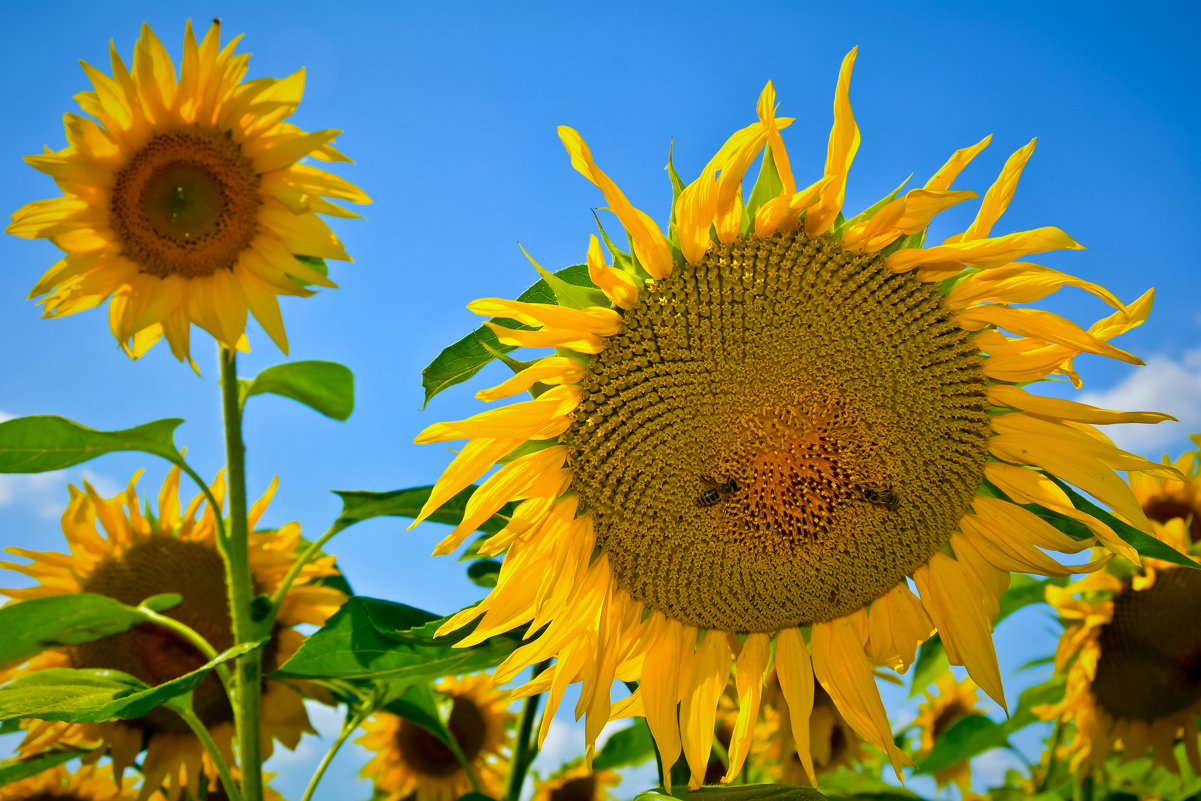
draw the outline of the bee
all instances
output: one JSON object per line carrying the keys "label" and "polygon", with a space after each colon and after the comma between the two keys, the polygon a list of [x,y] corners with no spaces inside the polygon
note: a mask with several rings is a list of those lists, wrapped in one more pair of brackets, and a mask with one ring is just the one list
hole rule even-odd
{"label": "bee", "polygon": [[702,481],[707,487],[697,499],[697,505],[701,507],[711,507],[721,502],[734,493],[740,488],[735,480],[729,479],[722,483],[706,477],[702,477]]}
{"label": "bee", "polygon": [[888,511],[895,511],[899,508],[900,500],[898,495],[892,488],[869,485],[866,485],[861,488],[861,499],[866,502],[878,506],[882,507]]}

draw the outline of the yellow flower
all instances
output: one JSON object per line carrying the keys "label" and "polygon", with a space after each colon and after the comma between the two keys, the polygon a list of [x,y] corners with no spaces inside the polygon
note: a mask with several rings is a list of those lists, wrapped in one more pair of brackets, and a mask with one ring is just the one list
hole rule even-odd
{"label": "yellow flower", "polygon": [[[1188,530],[1190,543],[1201,542],[1201,449],[1183,453],[1173,464],[1183,477],[1184,481],[1160,478],[1152,475],[1136,474],[1130,476],[1130,484],[1135,496],[1148,518],[1159,523],[1165,523],[1175,518],[1183,519]],[[1192,439],[1201,448],[1201,435],[1194,435]],[[1164,463],[1169,464],[1169,458],[1165,455]]]}
{"label": "yellow flower", "polygon": [[[451,750],[431,733],[408,720],[387,712],[378,712],[364,723],[365,734],[355,742],[375,754],[361,772],[363,776],[372,778],[380,801],[411,799],[417,801],[454,801],[474,789],[471,778]],[[452,700],[447,726],[479,783],[479,791],[498,799],[503,790],[511,737],[510,730],[513,716],[507,712],[507,694],[495,689],[490,676],[483,674],[456,680],[444,680],[436,688]]]}
{"label": "yellow flower", "polygon": [[[99,768],[93,765],[85,765],[72,774],[62,765],[22,780],[5,784],[0,792],[0,797],[7,801],[134,801],[138,796],[137,791],[124,791],[113,781],[109,767]],[[143,801],[165,801],[160,793],[154,792],[143,797]]]}
{"label": "yellow flower", "polygon": [[535,783],[532,801],[614,801],[615,797],[609,790],[622,782],[620,777],[614,770],[602,770],[594,772],[582,765],[578,765],[550,778],[543,782]]}
{"label": "yellow flower", "polygon": [[[923,249],[922,235],[933,215],[975,193],[949,189],[956,174],[988,141],[958,152],[925,184],[846,221],[840,217],[847,172],[860,140],[848,97],[854,50],[841,67],[824,176],[798,192],[770,82],[758,101],[758,121],[734,134],[674,203],[668,237],[597,165],[579,133],[564,126],[559,131],[575,167],[599,188],[630,239],[633,255],[615,249],[609,265],[595,236],[586,254],[595,291],[564,292],[557,306],[489,298],[470,303],[471,311],[524,324],[524,328],[493,327],[502,344],[559,349],[480,397],[490,400],[533,389],[536,398],[424,430],[418,443],[467,440],[436,485],[419,520],[501,462],[470,499],[462,522],[435,550],[447,554],[508,501],[520,501],[507,528],[488,542],[489,553],[507,551],[498,583],[483,602],[454,616],[444,633],[479,620],[463,646],[528,623],[532,636],[496,672],[506,682],[526,666],[553,657],[556,663],[520,692],[549,692],[552,713],[569,683],[580,681],[588,752],[606,721],[621,714],[645,715],[665,765],[684,753],[696,788],[705,774],[717,702],[733,668],[741,714],[730,747],[729,782],[745,760],[772,651],[806,774],[815,777],[808,740],[815,677],[859,736],[888,754],[897,772],[907,760],[897,747],[873,678],[873,664],[906,670],[918,646],[937,628],[952,660],[1003,706],[1004,696],[990,629],[1011,571],[1060,576],[1094,568],[1062,566],[1042,549],[1076,553],[1093,543],[1070,538],[1021,505],[1036,503],[1080,520],[1109,547],[1135,555],[1105,524],[1077,510],[1046,474],[1056,475],[1104,501],[1137,526],[1150,527],[1116,469],[1175,472],[1120,450],[1090,424],[1163,421],[1165,414],[1115,412],[1031,394],[1019,385],[1071,370],[1072,357],[1087,352],[1139,363],[1108,340],[1146,319],[1152,292],[1127,306],[1102,287],[1019,259],[1032,253],[1080,246],[1055,227],[991,236],[1034,143],[1010,158],[967,231]],[[1088,330],[1042,310],[1017,307],[1068,285],[1082,287],[1117,309]],[[766,146],[760,181],[743,202],[743,174]],[[611,709],[613,680],[640,680],[636,694]]]}
{"label": "yellow flower", "polygon": [[[933,749],[936,741],[957,722],[965,717],[985,714],[977,707],[978,697],[976,684],[969,679],[957,680],[952,674],[945,674],[936,683],[937,695],[924,690],[925,700],[914,723],[921,731],[921,743],[918,753],[918,757],[926,757]],[[965,795],[970,791],[971,779],[970,760],[965,759],[932,774],[940,789],[953,781]]]}
{"label": "yellow flower", "polygon": [[27,163],[55,179],[64,196],[27,204],[15,213],[7,232],[27,238],[47,238],[66,253],[34,286],[30,297],[41,295],[46,316],[61,316],[99,305],[111,296],[109,316],[112,333],[130,356],[136,359],[165,335],[177,359],[189,358],[190,325],[196,323],[227,348],[249,349],[244,334],[249,311],[285,353],[288,345],[276,296],[314,294],[304,285],[337,286],[295,255],[349,260],[341,243],[317,213],[349,218],[358,216],[325,198],[369,204],[364,192],[342,178],[299,162],[307,156],[324,161],[349,160],[331,146],[338,130],[305,133],[287,121],[301,100],[304,70],[284,79],[263,78],[243,83],[250,55],[233,53],[239,37],[221,48],[219,23],[215,22],[199,45],[188,23],[179,75],[158,37],[144,24],[129,70],[112,48],[112,77],[84,63],[94,89],[75,95],[83,110],[94,118],[65,114],[67,148],[27,157]]}
{"label": "yellow flower", "polygon": [[[1137,573],[1122,580],[1109,572],[1095,573],[1065,588],[1047,587],[1047,599],[1057,610],[1065,626],[1055,657],[1056,670],[1067,673],[1065,694],[1061,703],[1036,710],[1046,719],[1060,718],[1061,724],[1074,724],[1076,731],[1063,750],[1072,756],[1071,769],[1088,771],[1102,763],[1114,750],[1120,750],[1125,761],[1152,752],[1154,761],[1179,775],[1180,768],[1174,752],[1177,737],[1181,738],[1193,773],[1201,773],[1201,742],[1196,719],[1201,713],[1201,571],[1148,558]],[[1183,517],[1155,523],[1155,536],[1183,553],[1189,550],[1190,535]],[[1146,494],[1149,505],[1158,502],[1162,495]]]}
{"label": "yellow flower", "polygon": [[[161,593],[180,593],[183,601],[164,612],[200,633],[219,653],[233,645],[223,564],[218,549],[215,524],[219,512],[206,505],[202,516],[196,517],[205,498],[198,495],[182,513],[178,498],[179,469],[172,469],[162,487],[157,518],[139,509],[135,476],[125,491],[110,499],[101,498],[91,486],[71,487],[71,499],[61,521],[71,553],[40,553],[10,547],[9,552],[32,559],[31,564],[0,563],[0,567],[24,573],[39,582],[35,586],[0,591],[16,600],[85,592],[106,595],[132,606]],[[195,797],[201,769],[216,789],[217,772],[201,743],[175,713],[162,706],[144,718],[91,724],[31,721],[19,751],[24,755],[63,745],[82,745],[103,741],[118,771],[126,769],[145,748],[141,766],[147,788],[166,784],[173,799],[185,785]],[[115,669],[155,686],[199,667],[207,661],[200,651],[175,633],[153,624],[141,624],[126,632],[94,641],[45,651],[25,663],[0,666],[0,682],[51,667]],[[281,605],[272,638],[264,648],[265,671],[274,669],[298,649],[304,637],[292,627],[298,624],[320,625],[345,600],[341,591],[323,585],[321,579],[337,575],[332,556],[313,561],[305,567]],[[299,525],[291,522],[277,531],[253,531],[275,490],[275,482],[249,512],[250,568],[256,592],[270,594],[280,585],[302,543]],[[268,680],[264,683],[262,714],[265,757],[270,754],[272,738],[293,749],[304,732],[312,732],[300,693],[286,683]],[[216,675],[211,675],[193,691],[194,709],[232,765],[233,710]],[[226,489],[220,475],[210,488],[219,505]]]}

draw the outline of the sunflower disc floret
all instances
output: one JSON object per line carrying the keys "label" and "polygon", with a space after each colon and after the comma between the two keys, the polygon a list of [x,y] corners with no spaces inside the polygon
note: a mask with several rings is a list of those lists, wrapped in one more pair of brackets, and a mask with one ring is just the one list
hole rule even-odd
{"label": "sunflower disc floret", "polygon": [[[495,673],[502,682],[542,659],[556,662],[517,693],[550,692],[542,735],[568,684],[579,681],[589,753],[605,722],[620,715],[645,715],[665,766],[685,755],[695,788],[706,774],[718,699],[733,672],[739,702],[724,782],[742,770],[767,675],[774,662],[801,765],[811,782],[815,775],[809,740],[816,681],[856,734],[904,765],[874,681],[874,665],[905,671],[919,646],[937,629],[951,659],[1003,706],[1004,696],[990,629],[1011,571],[1063,576],[1101,564],[1065,566],[1045,552],[1077,553],[1099,541],[1117,552],[1137,556],[1105,523],[1075,508],[1049,475],[1076,484],[1146,531],[1151,526],[1115,469],[1176,473],[1113,447],[1092,424],[1167,420],[1152,412],[1116,412],[1031,394],[1020,386],[1061,372],[1076,379],[1072,358],[1084,352],[1140,363],[1109,340],[1146,319],[1153,294],[1127,305],[1100,286],[1021,259],[1029,254],[1081,247],[1056,227],[990,236],[1033,149],[1033,141],[1010,158],[967,231],[923,248],[926,227],[940,211],[978,196],[950,185],[989,140],[959,151],[921,188],[895,193],[850,220],[841,216],[848,170],[861,141],[848,96],[854,50],[840,72],[824,174],[810,186],[798,189],[770,82],[759,98],[756,122],[732,135],[692,184],[678,183],[667,233],[626,198],[573,128],[558,129],[574,167],[598,187],[630,239],[631,253],[592,237],[586,256],[593,291],[561,294],[557,305],[484,298],[468,305],[477,314],[519,322],[519,329],[488,322],[503,345],[559,349],[478,398],[491,401],[531,390],[536,398],[427,428],[417,442],[467,440],[432,491],[419,521],[500,463],[473,494],[462,521],[434,551],[447,554],[506,503],[518,502],[507,527],[482,548],[505,557],[497,585],[483,602],[452,617],[443,633],[478,621],[463,647],[528,623],[530,637]],[[1087,330],[1042,310],[1018,307],[1065,286],[1082,287],[1116,310]],[[1034,503],[1084,523],[1092,536],[1073,540],[1025,507]],[[639,681],[631,697],[611,705],[613,680]],[[742,178],[765,149],[759,180],[745,195]]]}

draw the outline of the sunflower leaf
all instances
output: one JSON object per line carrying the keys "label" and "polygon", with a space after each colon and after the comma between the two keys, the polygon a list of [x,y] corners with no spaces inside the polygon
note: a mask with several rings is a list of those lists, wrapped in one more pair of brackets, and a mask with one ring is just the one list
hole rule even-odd
{"label": "sunflower leaf", "polygon": [[78,723],[142,717],[154,708],[165,704],[197,687],[215,666],[261,646],[265,641],[241,644],[229,649],[199,668],[163,684],[151,687],[135,677],[119,671],[96,669],[50,668],[23,675],[0,687],[0,720],[27,718]]}
{"label": "sunflower leaf", "polygon": [[635,718],[633,725],[615,732],[607,741],[593,761],[593,771],[639,765],[655,757],[655,749],[653,740],[644,718]]}
{"label": "sunflower leaf", "polygon": [[934,773],[989,749],[1008,746],[1008,728],[981,714],[965,716],[955,723],[935,741],[933,749],[918,765],[918,771],[925,773]]}
{"label": "sunflower leaf", "polygon": [[40,473],[69,467],[108,453],[123,451],[135,451],[151,453],[179,465],[183,460],[173,441],[173,432],[184,421],[180,419],[163,419],[128,429],[110,432],[98,431],[58,416],[39,415],[13,419],[0,423],[0,473]]}
{"label": "sunflower leaf", "polygon": [[255,395],[269,393],[293,399],[330,418],[341,421],[348,419],[354,409],[354,381],[352,371],[340,363],[324,361],[302,361],[282,364],[267,368],[243,386],[242,400]]}
{"label": "sunflower leaf", "polygon": [[935,634],[920,647],[912,675],[909,697],[913,697],[948,671],[950,667],[947,655],[939,635]]}
{"label": "sunflower leaf", "polygon": [[1195,569],[1201,569],[1200,565],[1168,544],[1136,528],[1093,503],[1060,479],[1049,475],[1047,476],[1067,494],[1076,508],[1102,521],[1142,556],[1152,558]]}
{"label": "sunflower leaf", "polygon": [[76,750],[64,750],[42,753],[30,758],[24,759],[14,758],[0,763],[0,787],[28,778],[65,763],[80,756],[84,752]]}
{"label": "sunflower leaf", "polygon": [[449,748],[457,748],[457,742],[440,714],[437,701],[429,685],[424,684],[409,687],[401,695],[384,705],[384,710],[414,723],[427,731]]}
{"label": "sunflower leaf", "polygon": [[471,562],[466,571],[469,579],[478,586],[488,588],[495,587],[497,582],[501,566],[501,562],[491,559],[482,559]]}
{"label": "sunflower leaf", "polygon": [[433,634],[444,621],[429,613],[402,604],[359,596],[352,598],[319,630],[307,638],[302,646],[274,675],[285,678],[343,679],[384,679],[413,682],[428,681],[445,675],[477,672],[497,665],[520,644],[520,633],[493,637],[477,645],[465,648],[452,647],[466,636],[465,630],[434,640]]}
{"label": "sunflower leaf", "polygon": [[676,798],[686,801],[822,801],[828,797],[810,787],[779,784],[762,784],[756,785],[722,786],[706,787],[694,792],[681,791],[668,795],[659,788],[638,794],[633,801],[671,801]]}
{"label": "sunflower leaf", "polygon": [[[415,518],[428,499],[433,486],[426,486],[386,492],[334,490],[343,500],[343,511],[333,526],[339,531],[364,520],[381,516]],[[426,519],[433,522],[456,525],[461,521],[468,501],[478,487],[471,486],[454,495]],[[494,534],[506,526],[514,504],[507,504],[501,511],[481,524],[478,530],[488,534]]]}
{"label": "sunflower leaf", "polygon": [[0,664],[22,661],[46,649],[91,641],[122,632],[145,620],[143,615],[135,609],[104,595],[82,593],[35,598],[10,604],[0,608]]}
{"label": "sunflower leaf", "polygon": [[[451,386],[464,382],[497,357],[490,350],[505,353],[513,351],[515,347],[502,344],[490,328],[482,326],[441,351],[438,355],[422,372],[422,384],[425,390],[424,408],[434,396]],[[568,284],[587,289],[596,289],[589,278],[586,265],[572,265],[552,274]],[[555,293],[545,280],[541,279],[518,297],[521,302],[556,304]],[[495,318],[490,321],[503,327],[528,330],[529,327],[507,319]]]}

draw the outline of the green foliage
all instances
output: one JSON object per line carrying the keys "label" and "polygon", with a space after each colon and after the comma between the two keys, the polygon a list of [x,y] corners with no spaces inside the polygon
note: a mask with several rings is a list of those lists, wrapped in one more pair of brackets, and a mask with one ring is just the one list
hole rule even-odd
{"label": "green foliage", "polygon": [[822,774],[819,780],[822,792],[832,801],[839,799],[847,801],[921,801],[921,797],[904,788],[889,784],[882,779],[878,772],[860,769],[853,771],[838,771]]}
{"label": "green foliage", "polygon": [[32,757],[24,759],[14,758],[0,764],[0,787],[34,776],[49,769],[56,767],[80,756],[82,752],[74,750],[42,752]]}
{"label": "green foliage", "polygon": [[639,765],[655,757],[656,753],[653,739],[644,718],[636,718],[631,726],[616,732],[611,736],[593,761],[593,770],[598,771]]}
{"label": "green foliage", "polygon": [[176,702],[172,700],[191,691],[218,665],[260,646],[262,642],[234,646],[199,668],[155,687],[151,687],[135,677],[116,670],[49,668],[21,676],[0,687],[0,720],[30,718],[78,723],[142,717],[156,707]]}
{"label": "green foliage", "polygon": [[[387,492],[359,491],[335,491],[343,500],[343,509],[333,528],[340,530],[373,517],[388,516],[415,518],[428,499],[433,486],[425,486]],[[468,501],[478,487],[471,486],[454,495],[426,519],[435,522],[456,525],[461,521]],[[504,528],[508,521],[507,516],[516,504],[509,503],[501,511],[484,522],[478,530],[492,535]]]}
{"label": "green foliage", "polygon": [[139,451],[153,454],[178,464],[183,460],[173,442],[173,433],[183,419],[163,419],[128,429],[110,432],[98,431],[58,416],[39,415],[13,419],[0,424],[0,473],[40,473],[69,467],[108,453],[124,451]]}
{"label": "green foliage", "polygon": [[36,598],[0,607],[0,665],[24,660],[46,649],[91,641],[122,632],[143,621],[144,617],[135,609],[103,595],[83,593]]}
{"label": "green foliage", "polygon": [[501,562],[491,559],[483,559],[474,561],[468,566],[467,575],[472,582],[481,587],[491,588],[496,586],[501,566]]}
{"label": "green foliage", "polygon": [[253,379],[239,379],[239,395],[242,405],[251,396],[269,393],[293,399],[328,417],[341,421],[347,420],[354,409],[354,378],[350,369],[338,363],[323,361],[302,361],[277,365],[266,369]]}
{"label": "green foliage", "polygon": [[997,747],[1007,747],[1006,727],[981,714],[962,717],[939,737],[930,753],[918,766],[921,772],[930,773],[941,770],[984,751]]}
{"label": "green foliage", "polygon": [[429,681],[445,675],[476,672],[496,666],[521,643],[517,635],[497,636],[469,648],[452,647],[466,636],[465,631],[435,639],[434,634],[443,621],[431,613],[401,604],[370,598],[356,597],[349,600],[323,627],[308,638],[296,654],[273,675],[284,678],[342,679],[379,679],[402,680],[414,683]]}
{"label": "green foliage", "polygon": [[810,787],[775,784],[749,785],[705,787],[696,792],[678,791],[668,796],[659,789],[643,792],[636,796],[634,801],[671,801],[678,798],[687,801],[820,801],[828,797]]}
{"label": "green foliage", "polygon": [[[494,351],[505,353],[513,351],[515,347],[503,345],[492,331],[486,325],[481,327],[444,349],[422,372],[422,384],[425,390],[424,406],[428,404],[432,398],[449,387],[467,380],[496,358]],[[553,304],[557,302],[555,292],[543,278],[517,297],[522,302]],[[554,276],[572,286],[596,289],[589,279],[586,265],[574,265],[555,272]],[[506,328],[525,329],[529,327],[507,319],[494,318],[490,321]]]}

